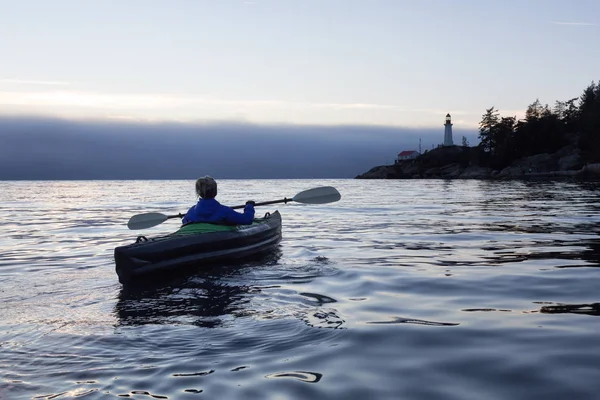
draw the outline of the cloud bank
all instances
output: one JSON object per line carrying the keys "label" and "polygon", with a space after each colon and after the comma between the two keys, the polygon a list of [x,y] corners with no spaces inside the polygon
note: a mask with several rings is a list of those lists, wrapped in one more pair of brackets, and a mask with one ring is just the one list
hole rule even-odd
{"label": "cloud bank", "polygon": [[[206,174],[225,179],[332,178],[351,178],[375,166],[392,163],[398,152],[409,149],[418,150],[420,137],[423,150],[443,141],[443,129],[407,129],[394,127],[344,126],[267,125],[235,123],[188,124],[166,123],[154,124],[123,121],[97,122],[25,117],[2,117],[0,121],[0,180],[28,179],[35,180],[58,179],[193,179]],[[475,144],[477,133],[473,131],[455,131],[454,139],[459,145],[463,135],[467,137],[471,145]]]}
{"label": "cloud bank", "polygon": [[582,26],[597,26],[599,25],[595,23],[583,22],[575,22],[557,21],[553,21],[550,23],[558,25]]}

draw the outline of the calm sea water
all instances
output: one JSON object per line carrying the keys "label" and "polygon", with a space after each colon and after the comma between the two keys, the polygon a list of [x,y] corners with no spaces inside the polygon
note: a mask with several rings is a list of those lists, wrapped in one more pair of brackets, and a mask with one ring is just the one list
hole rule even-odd
{"label": "calm sea water", "polygon": [[[239,265],[216,268],[136,290],[123,290],[114,271],[113,248],[133,241],[137,234],[151,236],[173,231],[178,223],[172,220],[145,231],[129,231],[125,224],[133,214],[154,211],[174,214],[185,210],[194,202],[193,181],[0,182],[0,399],[136,398],[145,399],[579,399],[600,399],[600,183],[553,182],[298,180],[222,180],[218,199],[228,205],[279,199],[316,186],[333,185],[342,193],[342,201],[326,205],[279,204],[283,220],[283,238],[279,250],[267,257]],[[256,208],[260,213],[276,209],[271,207]]]}

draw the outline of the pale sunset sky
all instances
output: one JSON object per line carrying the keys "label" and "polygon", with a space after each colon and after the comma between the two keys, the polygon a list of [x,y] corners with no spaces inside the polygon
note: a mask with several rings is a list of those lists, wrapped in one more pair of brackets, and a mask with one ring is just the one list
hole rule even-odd
{"label": "pale sunset sky", "polygon": [[0,0],[0,115],[51,116],[72,119],[199,122],[212,121],[314,125],[375,125],[409,127],[440,127],[447,112],[451,112],[455,126],[476,128],[486,108],[494,106],[504,115],[522,115],[528,105],[537,99],[548,104],[578,96],[591,81],[600,79],[600,1],[596,0],[250,0],[111,0],[93,1],[71,0]]}

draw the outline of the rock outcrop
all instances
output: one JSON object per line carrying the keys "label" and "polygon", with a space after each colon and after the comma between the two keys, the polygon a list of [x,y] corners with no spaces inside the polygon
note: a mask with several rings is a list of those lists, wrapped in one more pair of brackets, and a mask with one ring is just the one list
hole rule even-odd
{"label": "rock outcrop", "polygon": [[516,179],[574,177],[589,178],[600,178],[600,164],[585,164],[581,158],[580,152],[574,145],[569,145],[552,154],[546,153],[526,157],[516,160],[506,167],[500,170],[479,166],[478,162],[480,154],[477,148],[454,146],[442,147],[429,151],[413,160],[402,160],[393,165],[384,165],[375,167],[363,174],[357,176],[356,179],[424,179],[431,178],[454,179]]}

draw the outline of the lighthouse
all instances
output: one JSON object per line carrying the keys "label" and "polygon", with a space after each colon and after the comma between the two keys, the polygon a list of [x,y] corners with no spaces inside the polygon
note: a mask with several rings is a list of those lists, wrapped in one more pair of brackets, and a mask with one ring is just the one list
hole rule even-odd
{"label": "lighthouse", "polygon": [[453,146],[452,129],[451,117],[449,113],[446,116],[445,124],[444,125],[445,129],[443,146]]}

